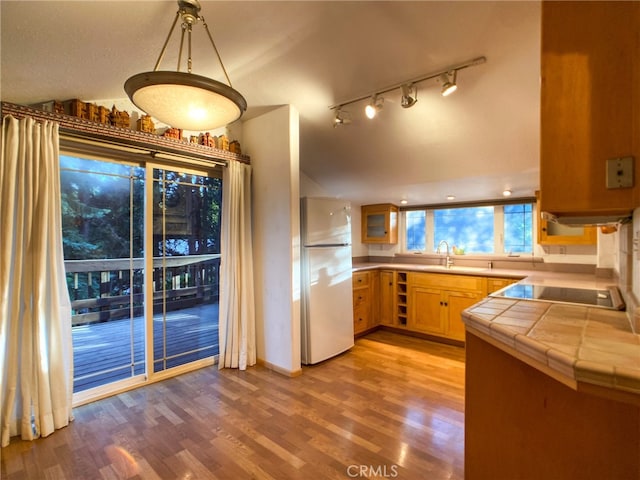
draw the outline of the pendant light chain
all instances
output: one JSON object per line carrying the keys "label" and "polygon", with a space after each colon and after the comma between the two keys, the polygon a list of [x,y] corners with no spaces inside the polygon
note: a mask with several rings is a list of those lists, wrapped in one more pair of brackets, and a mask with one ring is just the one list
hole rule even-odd
{"label": "pendant light chain", "polygon": [[220,55],[207,25],[203,16],[198,17],[202,21],[205,31],[206,31],[217,57],[227,81],[228,85],[232,87],[231,81],[228,74],[226,69],[223,63]]}
{"label": "pendant light chain", "polygon": [[[178,20],[180,17],[180,10],[176,14],[168,35],[165,41],[158,58],[153,71],[158,71],[161,62],[163,58],[167,48],[168,44],[176,25]],[[179,64],[178,67],[179,69]]]}

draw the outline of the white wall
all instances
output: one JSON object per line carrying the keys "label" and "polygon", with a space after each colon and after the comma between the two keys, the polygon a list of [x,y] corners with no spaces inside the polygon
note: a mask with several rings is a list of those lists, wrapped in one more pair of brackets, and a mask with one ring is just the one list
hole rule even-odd
{"label": "white wall", "polygon": [[243,127],[243,149],[251,158],[252,168],[254,273],[256,298],[256,330],[258,359],[281,373],[296,375],[301,370],[300,351],[300,305],[299,274],[300,264],[299,217],[299,115],[296,108],[286,105],[244,122]]}

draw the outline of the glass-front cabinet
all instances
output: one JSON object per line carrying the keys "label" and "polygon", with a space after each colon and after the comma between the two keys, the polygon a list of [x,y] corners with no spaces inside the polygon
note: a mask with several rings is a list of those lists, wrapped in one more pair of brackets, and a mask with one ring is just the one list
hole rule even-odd
{"label": "glass-front cabinet", "polygon": [[392,204],[377,204],[373,205],[363,205],[361,208],[362,221],[361,238],[362,243],[396,244],[398,236],[398,207]]}

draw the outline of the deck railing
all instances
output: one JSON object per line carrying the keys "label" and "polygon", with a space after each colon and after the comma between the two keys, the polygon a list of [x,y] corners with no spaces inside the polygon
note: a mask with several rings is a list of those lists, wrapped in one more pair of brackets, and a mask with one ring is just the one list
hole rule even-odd
{"label": "deck railing", "polygon": [[[144,278],[144,258],[118,259],[74,260],[65,261],[67,284],[71,300],[73,326],[143,315],[145,301]],[[165,257],[153,257],[153,305],[154,313],[176,310],[218,301],[220,254]]]}

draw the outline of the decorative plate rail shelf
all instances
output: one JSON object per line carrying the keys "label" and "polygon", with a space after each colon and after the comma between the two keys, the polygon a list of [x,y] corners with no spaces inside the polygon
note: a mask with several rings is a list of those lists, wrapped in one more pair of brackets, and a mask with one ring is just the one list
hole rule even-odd
{"label": "decorative plate rail shelf", "polygon": [[84,140],[132,150],[138,153],[148,155],[152,159],[158,154],[172,155],[212,163],[226,165],[228,161],[233,160],[245,163],[250,163],[250,156],[199,144],[165,137],[154,134],[100,123],[64,114],[50,112],[7,102],[1,102],[1,108],[2,116],[11,115],[16,118],[31,117],[38,121],[52,121],[58,123],[61,135],[74,139]]}

